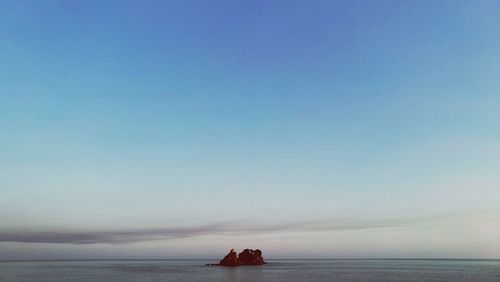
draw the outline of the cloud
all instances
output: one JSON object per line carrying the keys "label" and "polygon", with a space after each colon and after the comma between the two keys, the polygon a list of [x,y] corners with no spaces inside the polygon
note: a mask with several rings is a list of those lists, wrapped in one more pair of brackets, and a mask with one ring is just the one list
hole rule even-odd
{"label": "cloud", "polygon": [[26,230],[0,231],[0,242],[48,243],[63,244],[94,244],[99,243],[118,244],[147,241],[185,238],[204,235],[216,235],[229,234],[234,235],[261,234],[277,232],[307,232],[330,231],[344,231],[364,229],[385,228],[401,228],[407,225],[434,220],[437,218],[414,217],[410,218],[373,219],[369,220],[351,219],[317,220],[292,222],[275,224],[271,222],[261,223],[245,220],[236,220],[196,226],[183,226],[163,228],[121,230],[86,231],[54,230],[49,231],[45,230]]}

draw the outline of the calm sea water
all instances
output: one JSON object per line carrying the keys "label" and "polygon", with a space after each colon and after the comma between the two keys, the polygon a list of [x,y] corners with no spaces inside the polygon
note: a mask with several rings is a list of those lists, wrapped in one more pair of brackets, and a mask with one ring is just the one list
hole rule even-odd
{"label": "calm sea water", "polygon": [[216,266],[204,266],[208,261],[193,261],[63,261],[41,262],[0,262],[0,281],[98,281],[123,281],[216,281],[496,281],[500,281],[500,261],[462,260],[270,260],[265,266],[245,266],[234,268],[228,268]]}

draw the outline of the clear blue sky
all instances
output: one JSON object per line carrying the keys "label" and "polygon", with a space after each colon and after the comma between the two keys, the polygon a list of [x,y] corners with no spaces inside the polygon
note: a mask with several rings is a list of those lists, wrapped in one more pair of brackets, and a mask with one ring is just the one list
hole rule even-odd
{"label": "clear blue sky", "polygon": [[500,257],[500,1],[472,1],[0,1],[0,259],[57,258],[183,258],[223,256],[228,248],[260,247],[270,257]]}

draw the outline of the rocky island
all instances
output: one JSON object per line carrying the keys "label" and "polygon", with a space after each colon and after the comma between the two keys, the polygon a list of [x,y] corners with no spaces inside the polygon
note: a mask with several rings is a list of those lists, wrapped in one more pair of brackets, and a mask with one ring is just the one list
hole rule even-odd
{"label": "rocky island", "polygon": [[262,251],[258,249],[254,250],[250,249],[246,249],[241,252],[238,256],[234,249],[231,249],[229,253],[220,261],[218,265],[223,266],[232,266],[230,267],[245,265],[261,265],[265,264],[262,255]]}

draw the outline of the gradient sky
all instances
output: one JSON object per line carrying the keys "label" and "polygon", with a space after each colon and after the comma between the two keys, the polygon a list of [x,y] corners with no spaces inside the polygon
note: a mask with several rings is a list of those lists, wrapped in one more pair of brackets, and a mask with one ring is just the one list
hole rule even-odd
{"label": "gradient sky", "polygon": [[151,258],[220,258],[231,248],[262,248],[266,257],[323,258],[406,257],[500,258],[500,1],[42,1],[0,1],[0,259]]}

